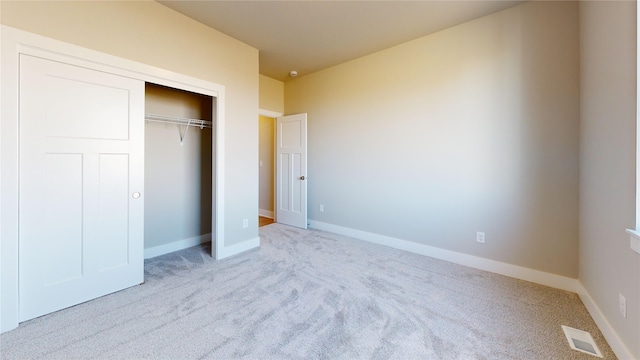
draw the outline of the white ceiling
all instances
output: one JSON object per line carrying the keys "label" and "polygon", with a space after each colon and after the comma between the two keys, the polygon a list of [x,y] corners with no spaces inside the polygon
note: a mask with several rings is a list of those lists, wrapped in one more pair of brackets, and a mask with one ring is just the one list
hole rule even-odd
{"label": "white ceiling", "polygon": [[523,2],[502,0],[492,1],[481,0],[461,1],[344,1],[309,1],[305,0],[289,1],[246,1],[158,0],[162,4],[258,49],[260,53],[259,65],[261,74],[283,81],[289,79],[289,72],[294,69],[302,76],[359,57],[373,53],[416,38],[510,7]]}

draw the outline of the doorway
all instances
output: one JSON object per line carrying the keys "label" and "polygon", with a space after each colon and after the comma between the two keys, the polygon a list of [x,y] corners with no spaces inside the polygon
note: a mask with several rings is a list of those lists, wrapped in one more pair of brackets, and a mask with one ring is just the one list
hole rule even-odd
{"label": "doorway", "polygon": [[216,104],[215,97],[146,82],[145,87],[145,112],[146,116],[145,131],[145,208],[144,219],[145,227],[144,238],[145,258],[150,258],[211,241],[215,225],[212,221],[213,207],[212,190],[214,186],[216,159],[212,156],[215,143],[212,134]]}
{"label": "doorway", "polygon": [[259,124],[259,212],[259,226],[264,226],[269,224],[275,222],[275,210],[274,206],[275,192],[275,155],[274,151],[275,147],[275,118],[267,116],[260,115],[258,120]]}

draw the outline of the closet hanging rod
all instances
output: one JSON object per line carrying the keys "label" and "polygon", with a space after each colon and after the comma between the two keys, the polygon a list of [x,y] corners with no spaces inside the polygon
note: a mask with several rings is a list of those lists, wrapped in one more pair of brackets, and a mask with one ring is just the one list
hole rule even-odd
{"label": "closet hanging rod", "polygon": [[202,128],[212,128],[214,122],[200,119],[194,119],[155,114],[145,113],[145,120],[153,122],[167,123],[174,124],[189,126],[194,126]]}

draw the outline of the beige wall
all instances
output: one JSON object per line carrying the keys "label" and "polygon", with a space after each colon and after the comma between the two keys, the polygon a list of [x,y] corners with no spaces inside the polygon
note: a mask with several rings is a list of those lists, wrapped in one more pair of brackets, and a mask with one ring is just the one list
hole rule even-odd
{"label": "beige wall", "polygon": [[280,81],[273,79],[263,75],[260,75],[259,80],[259,103],[260,109],[280,113],[284,113],[284,83]]}
{"label": "beige wall", "polygon": [[[153,1],[44,1],[40,2],[2,1],[0,20],[3,24],[88,48],[205,80],[225,86],[226,102],[226,117],[225,222],[226,246],[257,237],[258,170],[256,155],[258,151],[258,128],[257,124],[259,95],[258,50],[186,17]],[[250,219],[248,229],[242,228],[242,218]]]}
{"label": "beige wall", "polygon": [[262,214],[266,216],[274,216],[274,196],[275,192],[274,177],[274,161],[275,157],[274,150],[274,143],[275,119],[263,116],[259,116],[259,159],[260,163],[259,176],[259,209]]}
{"label": "beige wall", "polygon": [[[640,255],[630,250],[629,237],[624,230],[628,228],[635,228],[636,194],[635,156],[636,148],[636,3],[623,1],[589,2],[580,2],[581,42],[581,124],[580,199],[580,280],[604,315],[636,359],[640,359]],[[618,293],[623,293],[627,300],[627,319],[623,318],[618,311]]]}
{"label": "beige wall", "polygon": [[[578,3],[531,2],[285,83],[285,113],[308,112],[309,217],[314,220],[451,250],[574,278],[578,276],[578,68]],[[486,244],[475,243],[476,230],[486,232]],[[319,204],[324,204],[324,213],[319,212]]]}
{"label": "beige wall", "polygon": [[[186,131],[184,126],[149,121],[145,126],[145,194],[144,245],[147,249],[212,233],[212,188],[212,130],[207,128],[189,127]],[[205,96],[147,84],[145,94],[145,113],[206,120],[212,121],[213,97]],[[180,142],[180,130],[185,134]]]}

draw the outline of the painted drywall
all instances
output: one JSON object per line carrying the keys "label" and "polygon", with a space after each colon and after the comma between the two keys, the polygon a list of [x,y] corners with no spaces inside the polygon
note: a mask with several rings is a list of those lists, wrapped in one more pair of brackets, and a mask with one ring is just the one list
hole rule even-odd
{"label": "painted drywall", "polygon": [[274,139],[275,119],[263,116],[259,116],[259,211],[261,215],[269,217],[274,217],[274,196],[275,192],[274,187]]}
{"label": "painted drywall", "polygon": [[[226,101],[225,144],[225,245],[232,245],[257,238],[258,168],[257,164],[258,142],[258,109],[259,93],[258,50],[182,15],[154,1],[1,1],[0,6],[2,24],[95,50],[198,78],[225,86]],[[244,229],[241,224],[244,218],[249,219],[249,227]]]}
{"label": "painted drywall", "polygon": [[266,76],[260,74],[259,81],[259,103],[260,109],[278,113],[284,113],[284,83]]}
{"label": "painted drywall", "polygon": [[[579,109],[578,8],[575,2],[530,2],[367,56],[285,83],[285,114],[308,112],[309,218],[316,221],[455,251],[573,278],[578,276],[578,143]],[[486,232],[486,244],[475,242],[477,230]],[[319,204],[324,205],[324,212],[319,212]]]}
{"label": "painted drywall", "polygon": [[[581,93],[580,214],[579,279],[612,327],[636,359],[640,359],[640,256],[629,248],[629,235],[625,233],[625,228],[635,228],[636,196],[636,63],[636,3],[624,1],[580,2]],[[618,296],[621,292],[627,299],[627,319],[623,318],[618,311]]]}
{"label": "painted drywall", "polygon": [[[179,241],[195,238],[205,238],[212,233],[212,177],[212,148],[212,130],[207,128],[188,127],[150,121],[145,123],[145,212],[144,227],[145,233],[144,246],[148,249]],[[145,113],[212,121],[212,105],[216,103],[212,97],[147,84],[145,91]],[[181,143],[181,132],[184,138]]]}

